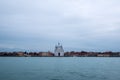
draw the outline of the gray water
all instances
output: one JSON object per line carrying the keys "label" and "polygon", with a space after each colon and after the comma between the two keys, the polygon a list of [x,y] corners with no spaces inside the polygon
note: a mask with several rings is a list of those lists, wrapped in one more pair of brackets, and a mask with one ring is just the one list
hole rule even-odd
{"label": "gray water", "polygon": [[120,80],[120,58],[114,57],[115,58],[103,57],[105,58],[101,57],[100,58],[98,57],[0,57],[0,80]]}

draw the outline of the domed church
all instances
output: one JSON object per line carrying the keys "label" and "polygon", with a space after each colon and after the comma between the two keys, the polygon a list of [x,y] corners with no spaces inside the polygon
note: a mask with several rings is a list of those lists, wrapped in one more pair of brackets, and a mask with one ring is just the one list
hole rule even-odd
{"label": "domed church", "polygon": [[62,46],[59,42],[58,45],[55,46],[55,48],[54,55],[57,56],[64,56],[64,51]]}

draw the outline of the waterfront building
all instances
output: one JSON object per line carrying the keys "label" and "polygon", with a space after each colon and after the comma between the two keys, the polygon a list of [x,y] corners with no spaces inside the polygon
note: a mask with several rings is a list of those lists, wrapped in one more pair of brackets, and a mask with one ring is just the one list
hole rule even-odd
{"label": "waterfront building", "polygon": [[59,42],[58,45],[55,46],[55,48],[54,55],[57,56],[64,56],[64,50],[61,44]]}
{"label": "waterfront building", "polygon": [[96,57],[110,57],[110,54],[108,53],[101,53],[96,55],[98,56]]}
{"label": "waterfront building", "polygon": [[55,56],[50,52],[41,52],[41,56],[44,57],[50,57]]}
{"label": "waterfront building", "polygon": [[24,56],[24,52],[17,52],[17,54],[19,57],[23,57]]}

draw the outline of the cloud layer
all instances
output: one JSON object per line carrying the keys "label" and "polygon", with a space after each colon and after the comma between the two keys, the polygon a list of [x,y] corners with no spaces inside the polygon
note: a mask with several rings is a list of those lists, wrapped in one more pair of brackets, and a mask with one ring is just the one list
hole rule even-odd
{"label": "cloud layer", "polygon": [[63,45],[66,51],[76,50],[81,51],[79,50],[96,51],[119,51],[120,35],[120,1],[118,0],[66,0],[33,0],[1,0],[0,3],[0,47],[14,48],[33,49],[43,51],[51,50],[52,51],[54,50],[54,46],[57,42],[61,42]]}

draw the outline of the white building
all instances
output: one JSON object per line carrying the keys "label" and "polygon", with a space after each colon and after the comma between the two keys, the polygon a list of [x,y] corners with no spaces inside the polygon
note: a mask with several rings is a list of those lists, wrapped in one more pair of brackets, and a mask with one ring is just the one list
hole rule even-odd
{"label": "white building", "polygon": [[64,51],[62,46],[59,42],[58,45],[55,46],[55,51],[54,52],[55,56],[64,56]]}

